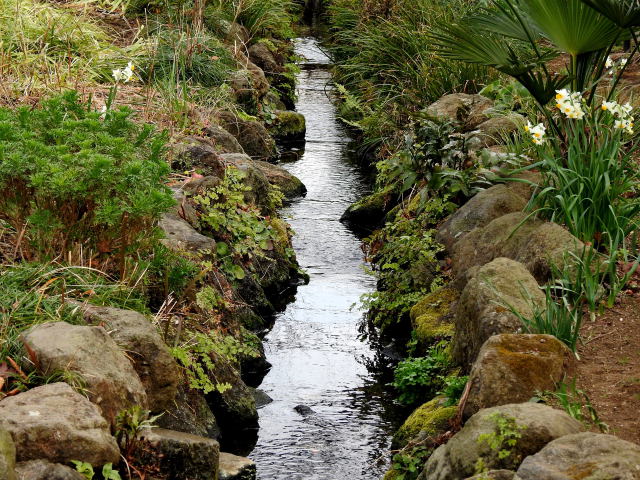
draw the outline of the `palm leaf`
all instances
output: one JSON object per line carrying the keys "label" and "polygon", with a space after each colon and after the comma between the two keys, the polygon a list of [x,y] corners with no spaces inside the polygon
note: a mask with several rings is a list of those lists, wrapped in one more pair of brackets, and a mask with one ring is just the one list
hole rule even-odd
{"label": "palm leaf", "polygon": [[640,2],[637,0],[581,0],[586,4],[597,11],[620,27],[625,28],[636,27],[640,26]]}
{"label": "palm leaf", "polygon": [[618,39],[622,30],[610,20],[589,6],[582,0],[521,0],[521,4],[528,16],[542,34],[558,48],[568,53],[574,57],[581,54],[606,48]]}

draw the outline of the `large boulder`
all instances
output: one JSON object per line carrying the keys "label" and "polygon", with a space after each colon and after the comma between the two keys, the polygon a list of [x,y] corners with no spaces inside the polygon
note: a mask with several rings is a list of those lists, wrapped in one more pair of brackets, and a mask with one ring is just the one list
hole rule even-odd
{"label": "large boulder", "polygon": [[138,460],[143,464],[154,465],[162,477],[171,480],[218,480],[219,448],[218,442],[212,439],[160,428],[149,428],[142,431],[138,436],[141,446],[137,450]]}
{"label": "large boulder", "polygon": [[[4,428],[0,422],[0,479],[5,480],[16,480],[15,472],[16,456],[16,452],[15,445],[11,436],[10,432]],[[1,409],[1,402],[0,407]]]}
{"label": "large boulder", "polygon": [[489,119],[488,110],[495,104],[492,100],[483,96],[458,93],[443,96],[427,108],[427,114],[447,121],[460,122],[465,130],[472,130],[482,123]]}
{"label": "large boulder", "polygon": [[252,62],[263,70],[267,74],[279,73],[281,69],[277,60],[267,44],[263,42],[259,42],[252,45],[248,50],[249,58]]}
{"label": "large boulder", "polygon": [[234,135],[244,150],[246,154],[255,159],[262,160],[268,160],[277,156],[277,152],[275,142],[266,129],[261,123],[255,120],[242,120],[234,115],[227,112],[223,112],[219,115],[219,119],[223,127],[233,135]]}
{"label": "large boulder", "polygon": [[446,399],[442,397],[437,397],[417,408],[408,418],[393,436],[392,449],[398,449],[402,448],[408,444],[410,440],[421,434],[432,437],[437,436],[449,430],[449,426],[450,420],[457,414],[457,406],[446,406]]}
{"label": "large boulder", "polygon": [[287,199],[291,199],[302,196],[307,192],[305,185],[295,176],[280,166],[270,163],[262,161],[254,161],[254,165],[263,173],[271,185],[277,186],[285,197]]}
{"label": "large boulder", "polygon": [[17,480],[84,480],[87,478],[77,471],[67,466],[60,464],[52,463],[42,459],[17,463],[16,469],[16,476]]}
{"label": "large boulder", "polygon": [[127,353],[146,391],[149,407],[152,412],[161,412],[171,407],[176,397],[180,370],[169,349],[150,320],[138,312],[109,307],[101,307],[88,304],[80,304],[80,308],[87,323],[105,326],[111,336]]}
{"label": "large boulder", "polygon": [[106,463],[118,463],[120,454],[115,438],[110,434],[109,425],[96,406],[65,383],[54,383],[32,389],[14,396],[4,398],[0,403],[0,425],[10,432],[16,447],[18,462],[46,459],[54,463],[69,463],[72,459],[88,462],[95,466],[101,466]]}
{"label": "large boulder", "polygon": [[472,369],[469,380],[470,388],[463,415],[467,418],[484,408],[512,403],[525,402],[529,400],[539,392],[555,390],[556,386],[574,366],[576,356],[561,342],[552,335],[527,334],[504,334],[491,337],[484,344]]}
{"label": "large boulder", "polygon": [[203,134],[210,138],[213,143],[215,151],[219,153],[240,153],[245,154],[244,150],[238,141],[233,135],[223,128],[214,124],[205,128]]}
{"label": "large boulder", "polygon": [[454,245],[452,257],[452,269],[455,276],[461,279],[472,267],[483,265],[498,257],[506,257],[522,263],[540,283],[545,283],[550,278],[553,265],[560,266],[569,260],[568,251],[580,256],[584,248],[584,244],[562,227],[554,223],[546,222],[528,217],[528,213],[516,212],[496,218],[483,227],[474,229]]}
{"label": "large boulder", "polygon": [[247,458],[234,455],[229,453],[221,452],[220,455],[219,476],[219,480],[256,480],[256,464],[251,460]]}
{"label": "large boulder", "polygon": [[100,407],[105,418],[113,424],[117,415],[123,410],[136,406],[147,408],[147,396],[143,385],[131,362],[123,351],[102,327],[71,325],[65,322],[58,322],[38,325],[27,331],[24,335],[25,344],[35,353],[40,368],[45,375],[58,371],[69,371],[79,375],[86,387],[89,399]]}
{"label": "large boulder", "polygon": [[[475,475],[480,464],[485,470],[498,469],[515,470],[525,458],[538,452],[550,442],[558,438],[583,431],[583,425],[564,412],[545,405],[534,403],[523,403],[506,405],[482,410],[471,417],[460,431],[445,444],[437,448],[427,462],[418,480],[460,480]],[[508,455],[500,454],[502,450],[508,451]],[[512,440],[515,445],[508,445]],[[535,477],[539,479],[550,477]],[[492,447],[491,443],[498,444]]]}
{"label": "large boulder", "polygon": [[386,213],[393,207],[395,198],[392,192],[383,190],[366,196],[349,206],[347,210],[342,215],[340,221],[357,230],[361,229],[370,230],[380,225],[384,218]]}
{"label": "large boulder", "polygon": [[522,264],[506,258],[498,258],[477,270],[475,275],[468,283],[462,293],[457,305],[455,319],[455,332],[452,343],[452,357],[465,371],[469,371],[483,345],[491,336],[504,333],[516,333],[522,329],[522,321],[510,310],[510,306],[525,317],[531,317],[536,309],[543,309],[545,305],[545,297],[534,278]]}
{"label": "large boulder", "polygon": [[218,440],[220,436],[220,430],[215,417],[201,391],[192,389],[183,381],[179,384],[177,395],[173,403],[157,421],[156,423],[159,427],[170,430],[174,430],[199,436]]}
{"label": "large boulder", "polygon": [[509,213],[522,211],[526,205],[525,199],[504,185],[496,185],[478,193],[452,215],[437,229],[436,240],[441,243],[451,252],[454,244],[476,228],[483,227],[493,220]]}
{"label": "large boulder", "polygon": [[467,139],[471,142],[477,142],[477,147],[482,148],[488,148],[499,144],[503,144],[505,137],[509,137],[514,132],[524,126],[526,122],[525,118],[521,115],[515,112],[511,112],[505,115],[500,115],[494,116],[483,122],[476,127],[474,131],[468,134],[471,138]]}
{"label": "large boulder", "polygon": [[502,470],[492,470],[484,472],[473,476],[465,480],[521,480],[517,477],[516,472],[508,470],[500,469]]}
{"label": "large boulder", "polygon": [[640,480],[640,446],[613,436],[586,432],[563,436],[546,445],[540,452],[525,459],[517,472],[521,480],[538,480],[542,479],[559,480],[573,480],[577,479],[594,480],[616,479],[623,480]]}

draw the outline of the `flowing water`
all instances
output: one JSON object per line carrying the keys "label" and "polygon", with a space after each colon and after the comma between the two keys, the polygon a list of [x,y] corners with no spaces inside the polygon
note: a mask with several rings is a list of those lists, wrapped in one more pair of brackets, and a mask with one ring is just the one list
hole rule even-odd
{"label": "flowing water", "polygon": [[[362,294],[375,290],[374,278],[366,274],[359,238],[338,221],[345,209],[367,191],[367,180],[354,161],[353,145],[346,129],[337,121],[335,108],[331,98],[331,76],[327,66],[329,60],[318,47],[316,39],[304,38],[296,42],[297,53],[306,59],[298,79],[298,109],[307,119],[306,149],[298,160],[282,165],[301,179],[308,189],[306,197],[291,204],[281,212],[295,230],[294,245],[300,264],[310,275],[309,285],[298,287],[295,299],[277,319],[273,328],[265,339],[266,354],[273,367],[260,386],[274,401],[260,410],[260,428],[257,446],[250,456],[257,463],[259,480],[357,480],[380,479],[386,469],[389,438],[392,427],[390,401],[381,385],[386,379],[381,379],[375,352],[368,343],[358,340],[362,312],[352,308]],[[305,409],[293,409],[301,403],[313,411]]]}

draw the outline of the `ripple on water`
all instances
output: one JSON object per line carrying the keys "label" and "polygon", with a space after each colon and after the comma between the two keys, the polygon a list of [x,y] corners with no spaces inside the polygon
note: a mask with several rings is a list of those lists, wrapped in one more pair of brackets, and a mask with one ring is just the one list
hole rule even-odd
{"label": "ripple on water", "polygon": [[[283,214],[295,230],[294,244],[300,264],[312,276],[309,285],[298,287],[295,300],[277,319],[273,328],[265,339],[266,354],[273,367],[260,387],[275,400],[260,410],[260,427],[258,444],[250,457],[256,461],[260,480],[367,480],[380,478],[386,467],[386,463],[377,461],[381,456],[386,459],[391,424],[384,418],[386,405],[376,380],[366,367],[375,355],[369,345],[358,340],[361,312],[352,308],[363,294],[376,288],[374,279],[365,273],[360,240],[338,221],[349,205],[367,192],[368,186],[364,176],[350,160],[350,139],[346,130],[337,120],[335,108],[331,101],[330,74],[326,69],[304,69],[298,77],[298,110],[307,117],[307,142],[303,156],[298,161],[282,165],[305,182],[308,190],[307,196],[284,209]],[[296,50],[310,65],[326,65],[330,60],[319,50],[315,39],[305,38],[297,41]],[[316,412],[304,417],[293,409],[300,404],[308,405]]]}

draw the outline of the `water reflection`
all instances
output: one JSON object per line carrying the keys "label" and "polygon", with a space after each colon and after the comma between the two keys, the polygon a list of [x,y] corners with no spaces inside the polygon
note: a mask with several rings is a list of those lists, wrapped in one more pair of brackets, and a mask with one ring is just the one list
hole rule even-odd
{"label": "water reflection", "polygon": [[[367,178],[352,159],[354,147],[345,128],[337,121],[335,107],[331,101],[330,74],[325,67],[329,60],[318,48],[315,39],[298,40],[297,53],[306,58],[311,68],[304,68],[298,79],[298,110],[307,117],[307,140],[305,148],[294,154],[300,158],[282,165],[305,182],[308,196],[285,207],[283,214],[295,231],[294,245],[301,265],[311,276],[310,284],[297,288],[294,302],[278,317],[272,330],[265,338],[266,356],[273,366],[260,388],[275,400],[260,410],[260,427],[258,443],[250,457],[257,461],[260,480],[343,480],[380,479],[386,468],[389,436],[395,422],[394,411],[383,385],[389,382],[389,372],[380,356],[366,343],[359,340],[360,311],[352,308],[362,295],[375,289],[375,280],[365,273],[360,240],[338,221],[348,205],[367,192]],[[298,412],[293,408],[301,404],[311,407]]]}

